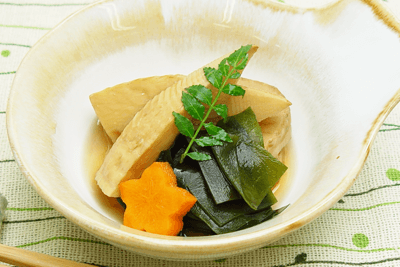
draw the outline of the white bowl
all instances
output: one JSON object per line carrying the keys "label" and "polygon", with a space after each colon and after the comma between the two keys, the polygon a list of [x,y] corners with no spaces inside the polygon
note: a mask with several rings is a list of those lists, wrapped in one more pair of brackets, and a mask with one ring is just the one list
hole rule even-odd
{"label": "white bowl", "polygon": [[[386,12],[377,8],[374,1],[340,1],[318,8],[296,8],[268,1],[246,0],[226,1],[204,0],[184,0],[135,1],[111,0],[93,4],[74,14],[42,38],[28,53],[17,72],[13,84],[7,112],[7,123],[10,142],[16,159],[30,183],[48,203],[70,220],[92,234],[113,245],[145,255],[177,260],[222,258],[261,247],[295,230],[316,218],[338,201],[354,182],[364,163],[372,142],[384,119],[399,101],[400,75],[400,59],[399,24]],[[271,220],[251,228],[224,235],[186,238],[162,236],[130,229],[121,225],[121,216],[103,203],[96,190],[89,181],[87,163],[87,144],[97,119],[88,99],[89,94],[119,83],[142,77],[176,73],[185,74],[245,44],[255,44],[260,47],[242,75],[277,86],[292,103],[292,158],[288,182],[281,192],[277,206],[290,205],[283,213]]]}

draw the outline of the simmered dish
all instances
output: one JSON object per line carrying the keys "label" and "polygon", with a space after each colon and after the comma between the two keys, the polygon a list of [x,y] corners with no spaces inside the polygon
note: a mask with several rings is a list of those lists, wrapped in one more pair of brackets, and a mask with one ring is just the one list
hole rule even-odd
{"label": "simmered dish", "polygon": [[249,227],[270,219],[284,209],[274,210],[270,207],[277,202],[273,192],[274,187],[288,168],[280,161],[281,153],[291,139],[290,116],[290,102],[274,86],[241,77],[242,72],[256,51],[256,46],[248,45],[216,60],[188,75],[170,75],[141,78],[105,89],[90,96],[90,100],[101,124],[110,139],[112,145],[95,177],[96,182],[105,195],[117,198],[125,208],[124,225],[140,230],[158,234],[171,235],[223,234]]}

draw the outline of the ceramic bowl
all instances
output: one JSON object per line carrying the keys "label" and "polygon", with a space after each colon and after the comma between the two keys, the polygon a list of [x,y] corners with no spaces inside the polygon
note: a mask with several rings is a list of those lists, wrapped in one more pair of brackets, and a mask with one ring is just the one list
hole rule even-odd
{"label": "ceramic bowl", "polygon": [[[372,142],[384,119],[399,101],[400,75],[400,59],[399,24],[388,12],[379,8],[375,0],[332,1],[319,7],[296,7],[273,1],[251,0],[222,1],[208,0],[138,0],[134,1],[110,0],[92,4],[71,16],[43,37],[30,51],[18,69],[12,87],[7,113],[7,123],[10,142],[17,162],[30,183],[47,202],[72,222],[104,241],[124,249],[154,257],[178,260],[222,258],[259,248],[303,226],[322,214],[338,201],[354,182],[366,159]],[[88,96],[107,87],[141,77],[168,74],[186,74],[245,44],[258,44],[259,49],[250,62],[242,76],[275,85],[292,103],[292,133],[290,175],[276,207],[291,204],[283,213],[271,220],[248,229],[216,236],[196,237],[169,237],[133,230],[121,225],[121,217],[112,205],[106,203],[89,180],[87,164],[88,144],[97,121]]]}

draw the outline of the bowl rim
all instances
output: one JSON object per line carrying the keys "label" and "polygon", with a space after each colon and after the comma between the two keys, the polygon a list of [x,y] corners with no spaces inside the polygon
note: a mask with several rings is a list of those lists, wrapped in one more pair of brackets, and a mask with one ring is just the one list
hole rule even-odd
{"label": "bowl rim", "polygon": [[[114,1],[115,0],[103,0],[88,5],[71,14],[43,36],[36,42],[21,61],[12,83],[6,111],[6,118],[7,132],[12,152],[19,167],[26,178],[40,196],[52,207],[68,219],[95,236],[111,244],[127,249],[135,245],[135,251],[149,256],[153,255],[178,259],[192,259],[194,254],[197,258],[207,258],[229,254],[233,255],[249,250],[249,247],[258,248],[279,238],[307,224],[325,212],[337,202],[353,184],[360,172],[368,156],[372,143],[385,119],[400,100],[400,89],[389,101],[375,120],[365,138],[356,163],[337,186],[318,203],[310,208],[306,212],[287,221],[271,227],[246,233],[240,231],[230,234],[202,237],[191,237],[187,238],[175,237],[169,237],[151,234],[135,230],[127,231],[110,227],[88,217],[84,217],[66,205],[57,201],[51,194],[32,173],[29,166],[25,165],[24,156],[20,154],[20,145],[17,137],[17,131],[13,122],[13,105],[15,97],[15,91],[14,86],[17,80],[22,79],[19,71],[36,51],[39,46],[47,40],[64,25],[89,9]],[[324,6],[302,8],[290,6],[282,3],[265,0],[242,0],[255,4],[261,4],[264,8],[271,7],[298,13],[329,8],[343,0],[333,0]],[[377,16],[400,35],[400,24],[390,12],[378,5],[377,0],[357,0],[370,6]],[[222,246],[227,243],[230,246]],[[180,253],[180,256],[173,256]]]}

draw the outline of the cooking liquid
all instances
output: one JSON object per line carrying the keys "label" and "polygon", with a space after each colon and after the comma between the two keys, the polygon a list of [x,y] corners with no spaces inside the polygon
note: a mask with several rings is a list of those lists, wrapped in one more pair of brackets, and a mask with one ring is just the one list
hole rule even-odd
{"label": "cooking liquid", "polygon": [[106,196],[99,187],[95,179],[96,172],[97,172],[103,162],[106,155],[108,151],[111,147],[112,143],[110,139],[99,122],[95,121],[92,126],[89,135],[87,139],[87,145],[85,153],[85,163],[88,180],[88,185],[94,197],[97,201],[97,203],[109,216],[118,221],[122,223],[123,219],[123,215],[124,209],[118,202],[116,198]]}
{"label": "cooking liquid", "polygon": [[[87,176],[89,179],[89,186],[95,198],[102,209],[114,219],[122,223],[124,209],[118,202],[116,198],[105,196],[98,186],[95,177],[97,171],[103,162],[108,151],[111,147],[112,143],[100,123],[96,121],[92,125],[87,144],[85,159],[87,170]],[[290,141],[289,144],[284,147],[278,156],[278,159],[286,165],[288,169],[273,188],[274,195],[279,200],[283,198],[284,194],[288,191],[290,184],[290,177],[292,177],[291,173],[293,173],[292,154],[292,146]],[[279,202],[272,207],[279,205]]]}

